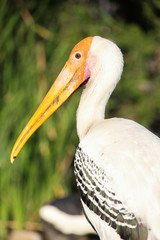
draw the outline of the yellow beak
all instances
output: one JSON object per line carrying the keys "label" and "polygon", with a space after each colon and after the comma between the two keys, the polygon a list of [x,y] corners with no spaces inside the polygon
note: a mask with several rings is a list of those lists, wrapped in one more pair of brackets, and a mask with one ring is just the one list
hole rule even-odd
{"label": "yellow beak", "polygon": [[[21,133],[16,142],[12,150],[10,160],[13,163],[18,154],[24,145],[33,133],[52,115],[68,98],[86,79],[86,72],[85,74],[86,66],[86,62],[88,54],[92,40],[92,37],[88,37],[76,45],[73,49],[70,55],[69,59],[66,63],[59,75],[42,102],[34,114]],[[78,53],[79,55],[75,55]]]}

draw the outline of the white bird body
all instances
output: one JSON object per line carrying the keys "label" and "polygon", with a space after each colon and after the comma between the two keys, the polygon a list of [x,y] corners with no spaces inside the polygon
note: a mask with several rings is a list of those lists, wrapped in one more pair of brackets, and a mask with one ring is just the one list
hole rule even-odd
{"label": "white bird body", "polygon": [[[140,223],[144,224],[147,228],[152,230],[157,239],[160,239],[160,139],[145,128],[134,121],[120,118],[104,119],[105,107],[110,95],[115,87],[120,78],[123,66],[123,58],[120,50],[115,44],[107,40],[98,37],[94,37],[88,59],[89,67],[91,71],[91,77],[82,94],[77,114],[77,130],[80,140],[79,146],[86,155],[95,162],[96,166],[104,171],[109,181],[109,183],[118,200],[123,203],[123,207],[129,212],[134,214]],[[98,233],[101,239],[111,239],[111,237],[107,227],[96,227],[95,224],[95,216],[90,218],[92,213],[89,209],[88,217]],[[119,235],[116,234],[113,239],[120,239]],[[112,236],[113,229],[109,227]],[[102,226],[102,222],[106,225],[98,216]],[[87,206],[85,206],[87,216]]]}
{"label": "white bird body", "polygon": [[[77,113],[77,130],[80,141],[75,157],[75,173],[82,200],[83,207],[88,219],[95,228],[101,240],[115,240],[122,239],[147,240],[160,239],[160,139],[140,125],[133,121],[120,118],[104,119],[105,109],[108,100],[111,94],[119,80],[123,69],[123,57],[119,48],[111,41],[96,36],[87,38],[83,40],[74,47],[70,55],[69,59],[38,109],[20,135],[12,151],[11,160],[13,162],[20,150],[28,139],[33,133],[77,88],[88,80],[86,87],[83,91]],[[136,229],[136,235],[131,229]]]}
{"label": "white bird body", "polygon": [[[133,121],[119,118],[111,118],[113,119],[102,120],[98,122],[91,128],[87,134],[81,141],[79,145],[83,152],[90,157],[100,169],[103,169],[109,181],[109,183],[116,197],[123,205],[128,212],[133,213],[140,222],[150,228],[151,228],[157,238],[160,239],[160,165],[159,159],[160,153],[160,143],[159,138],[140,125]],[[90,220],[95,227],[95,220]],[[98,228],[96,229],[99,234]]]}

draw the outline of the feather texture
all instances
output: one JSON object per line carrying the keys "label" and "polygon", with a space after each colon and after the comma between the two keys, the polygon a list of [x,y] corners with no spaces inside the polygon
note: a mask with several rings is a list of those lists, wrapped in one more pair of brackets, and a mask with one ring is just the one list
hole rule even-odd
{"label": "feather texture", "polygon": [[[150,231],[151,228],[153,236],[160,240],[160,147],[160,139],[145,128],[133,121],[120,118],[104,119],[105,107],[110,96],[121,76],[123,65],[123,57],[119,48],[111,41],[98,37],[94,37],[91,46],[87,61],[91,74],[90,78],[82,94],[79,106],[77,112],[77,130],[80,140],[79,146],[83,151],[84,155],[81,159],[81,164],[83,163],[83,167],[79,172],[76,172],[77,178],[77,183],[82,195],[82,200],[84,208],[88,209],[86,214],[94,226],[93,216],[97,219],[97,213],[101,215],[101,219],[105,218],[110,225],[109,220],[116,224],[122,222],[118,226],[130,224],[126,218],[134,216],[139,223]],[[113,228],[107,228],[106,236],[102,225],[106,226],[103,220],[96,229],[102,240],[108,235],[110,240],[112,235],[114,235]],[[118,219],[115,220],[118,207],[125,210],[120,216],[123,216],[122,221]],[[106,196],[105,211],[103,209],[103,197],[104,191]],[[91,160],[90,164],[82,161],[85,156]],[[99,182],[103,174],[105,179],[102,184]],[[97,184],[93,191],[91,184],[93,183]],[[99,199],[93,199],[93,194]],[[97,169],[94,173],[92,167]],[[93,211],[94,207],[99,212]],[[83,195],[87,196],[86,201]],[[80,186],[80,181],[84,182]],[[117,204],[114,198],[114,196],[117,200]],[[96,171],[100,171],[97,175]],[[93,160],[94,166],[91,163]]]}
{"label": "feather texture", "polygon": [[[120,235],[120,237],[126,240],[131,238],[137,240],[137,239],[142,240],[147,240],[147,230],[142,224],[138,222],[134,214],[129,212],[117,197],[112,188],[110,180],[107,177],[103,169],[98,168],[94,162],[94,161],[89,158],[82,150],[82,149],[78,147],[76,152],[74,164],[75,168],[75,173],[78,187],[83,203],[99,217],[99,221],[102,220],[106,222],[110,227],[114,228],[116,232]],[[92,223],[95,224],[95,219]]]}

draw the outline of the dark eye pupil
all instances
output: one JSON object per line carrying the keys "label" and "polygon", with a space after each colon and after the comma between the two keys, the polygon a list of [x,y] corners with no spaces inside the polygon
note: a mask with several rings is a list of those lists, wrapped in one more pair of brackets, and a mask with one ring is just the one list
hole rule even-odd
{"label": "dark eye pupil", "polygon": [[81,58],[81,54],[80,53],[76,53],[75,56],[78,60],[79,59]]}

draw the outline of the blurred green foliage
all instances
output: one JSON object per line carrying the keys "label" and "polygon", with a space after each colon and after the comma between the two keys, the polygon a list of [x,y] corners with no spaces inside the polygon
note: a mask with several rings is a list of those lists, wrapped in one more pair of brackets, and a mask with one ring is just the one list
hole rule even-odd
{"label": "blurred green foliage", "polygon": [[160,12],[160,4],[159,0],[126,1],[114,0],[107,1],[103,0],[61,1],[13,1],[1,0],[0,5],[0,103],[0,230],[0,238],[6,234],[7,226],[11,226],[9,221],[13,220],[18,228],[26,227],[26,221],[38,221],[38,210],[41,205],[52,198],[62,196],[72,191],[75,185],[72,167],[75,149],[78,143],[78,138],[76,134],[76,121],[75,114],[78,104],[81,90],[74,94],[30,139],[13,165],[8,161],[12,147],[19,134],[34,112],[58,74],[68,57],[72,47],[84,37],[97,35],[111,39],[119,45],[124,54],[125,67],[122,79],[111,97],[106,110],[107,117],[118,116],[135,120],[160,135],[160,109],[159,105],[160,95],[160,22],[158,16]]}

